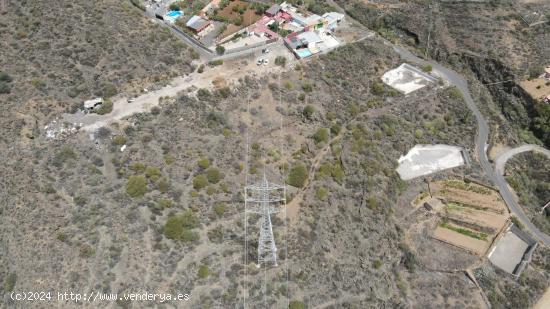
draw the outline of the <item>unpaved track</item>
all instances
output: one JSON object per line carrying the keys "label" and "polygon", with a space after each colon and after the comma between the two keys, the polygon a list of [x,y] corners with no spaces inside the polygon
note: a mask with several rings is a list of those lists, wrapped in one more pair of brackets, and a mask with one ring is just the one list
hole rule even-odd
{"label": "unpaved track", "polygon": [[502,153],[498,154],[495,160],[495,166],[496,172],[500,175],[504,175],[505,169],[505,165],[508,160],[514,156],[521,153],[526,152],[532,151],[544,154],[550,159],[550,150],[549,150],[538,145],[526,144],[506,151]]}

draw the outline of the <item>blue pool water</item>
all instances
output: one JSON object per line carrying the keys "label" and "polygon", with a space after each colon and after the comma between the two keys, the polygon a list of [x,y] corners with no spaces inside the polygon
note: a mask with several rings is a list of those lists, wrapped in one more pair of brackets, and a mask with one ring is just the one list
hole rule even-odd
{"label": "blue pool water", "polygon": [[312,54],[309,49],[305,48],[305,49],[296,50],[296,52],[300,58],[305,58],[311,56]]}
{"label": "blue pool water", "polygon": [[182,11],[171,11],[167,13],[166,16],[175,18],[179,17],[183,14]]}

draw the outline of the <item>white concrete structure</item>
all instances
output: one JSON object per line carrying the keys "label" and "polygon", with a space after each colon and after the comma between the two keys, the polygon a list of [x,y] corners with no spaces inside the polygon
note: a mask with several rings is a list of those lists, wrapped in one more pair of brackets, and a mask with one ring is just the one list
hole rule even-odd
{"label": "white concrete structure", "polygon": [[386,84],[405,94],[405,95],[415,91],[437,81],[437,79],[413,66],[403,63],[398,67],[385,73],[382,77],[382,81]]}
{"label": "white concrete structure", "polygon": [[84,103],[84,107],[87,109],[94,109],[94,108],[103,104],[103,98],[96,98],[94,99],[85,101]]}
{"label": "white concrete structure", "polygon": [[465,164],[464,150],[460,147],[445,145],[415,145],[405,156],[401,156],[398,161],[399,165],[396,170],[403,180],[408,180],[422,176],[427,175],[443,170],[460,166]]}

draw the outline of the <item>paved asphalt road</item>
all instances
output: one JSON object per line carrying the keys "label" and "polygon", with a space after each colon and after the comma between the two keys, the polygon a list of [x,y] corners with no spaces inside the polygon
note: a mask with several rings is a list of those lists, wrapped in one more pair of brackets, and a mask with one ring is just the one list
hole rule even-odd
{"label": "paved asphalt road", "polygon": [[496,173],[488,159],[486,152],[488,145],[489,127],[487,122],[479,110],[473,99],[469,90],[467,81],[463,76],[452,70],[445,67],[434,61],[427,61],[419,58],[404,48],[393,44],[389,42],[384,42],[391,46],[403,59],[422,64],[431,64],[434,72],[439,75],[460,90],[468,107],[475,116],[478,126],[478,133],[476,137],[476,152],[482,168],[485,173],[493,182],[497,187],[506,204],[510,210],[533,236],[547,246],[550,246],[550,236],[546,235],[533,225],[523,211],[521,207],[516,201],[510,191],[507,183],[501,174]]}

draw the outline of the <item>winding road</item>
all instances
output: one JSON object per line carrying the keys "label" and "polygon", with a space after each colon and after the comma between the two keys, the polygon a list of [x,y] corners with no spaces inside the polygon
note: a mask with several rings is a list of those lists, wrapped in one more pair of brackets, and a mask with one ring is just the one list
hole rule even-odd
{"label": "winding road", "polygon": [[[542,232],[531,223],[521,207],[514,198],[503,176],[499,171],[499,165],[494,169],[487,156],[489,129],[488,123],[478,108],[473,99],[468,87],[468,83],[465,77],[454,71],[445,67],[434,61],[430,61],[419,58],[406,49],[385,40],[385,44],[391,46],[404,60],[414,62],[423,65],[429,64],[432,65],[433,73],[439,76],[455,87],[462,93],[465,103],[475,116],[478,128],[475,142],[476,146],[475,151],[484,172],[492,181],[496,186],[509,209],[532,235],[546,246],[550,246],[550,237]],[[524,151],[537,150],[550,153],[547,149],[533,145],[524,145],[514,149],[506,155],[511,156]]]}

